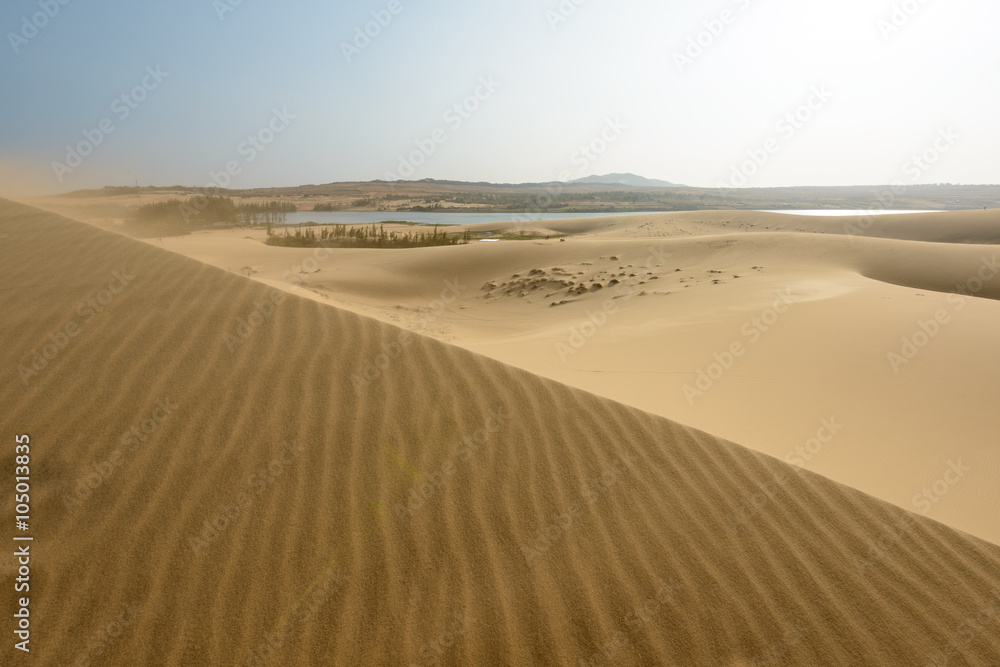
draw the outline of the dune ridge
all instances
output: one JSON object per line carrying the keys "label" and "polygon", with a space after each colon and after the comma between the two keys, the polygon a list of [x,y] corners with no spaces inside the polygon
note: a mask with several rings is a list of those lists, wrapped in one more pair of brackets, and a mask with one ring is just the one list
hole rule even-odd
{"label": "dune ridge", "polygon": [[[38,664],[393,664],[854,665],[997,664],[1000,646],[1000,548],[806,471],[690,428],[359,315],[276,291],[257,282],[52,214],[5,201],[0,204],[0,255],[8,287],[3,292],[2,432],[31,434],[35,549],[31,595]],[[12,591],[13,559],[3,563],[4,589]],[[31,368],[33,356],[53,351],[43,368]],[[3,452],[4,469],[13,470],[13,442]],[[10,644],[3,646],[5,664],[15,660]]]}

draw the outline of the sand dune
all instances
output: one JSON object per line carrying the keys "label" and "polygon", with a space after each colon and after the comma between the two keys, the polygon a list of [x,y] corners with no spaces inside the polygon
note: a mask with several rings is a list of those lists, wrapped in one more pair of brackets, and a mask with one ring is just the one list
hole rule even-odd
{"label": "sand dune", "polygon": [[474,229],[519,229],[553,233],[592,234],[618,237],[629,234],[641,236],[664,236],[669,234],[692,235],[694,229],[699,234],[736,232],[804,232],[830,234],[857,239],[880,238],[939,243],[1000,244],[1000,227],[997,210],[982,210],[874,215],[817,216],[742,210],[736,211],[705,210],[596,218],[562,219],[481,224],[463,226]]}
{"label": "sand dune", "polygon": [[[291,295],[216,268],[57,216],[5,202],[0,210],[0,254],[3,270],[2,431],[31,434],[34,549],[32,589],[33,661],[43,665],[399,664],[834,665],[996,664],[1000,654],[1000,548],[773,458],[664,419],[347,311]],[[13,470],[13,442],[3,454],[4,470]],[[15,570],[4,563],[4,589],[10,591]],[[9,642],[2,661],[13,665]]]}
{"label": "sand dune", "polygon": [[[845,235],[844,220],[740,211],[712,211],[525,223],[544,233],[570,234],[568,238],[395,251],[273,248],[261,244],[262,231],[231,230],[163,240],[162,246],[231,271],[250,264],[260,282],[435,337],[537,374],[702,429],[798,465],[1000,545],[1000,478],[995,435],[1000,429],[993,380],[1000,372],[1000,350],[993,339],[1000,326],[1000,252],[997,245],[936,242],[965,227],[978,226],[987,239],[1000,240],[995,210],[890,216],[896,238]],[[970,468],[957,485],[940,485],[952,462]],[[726,357],[734,342],[744,347],[738,360]],[[831,439],[827,421],[838,425]]]}

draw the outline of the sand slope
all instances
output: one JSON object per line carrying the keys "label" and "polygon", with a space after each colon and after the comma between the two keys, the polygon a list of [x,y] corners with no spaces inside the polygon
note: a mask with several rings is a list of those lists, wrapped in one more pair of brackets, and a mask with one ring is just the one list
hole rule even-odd
{"label": "sand slope", "polygon": [[[294,296],[275,298],[268,286],[63,218],[6,202],[0,208],[2,423],[4,470],[13,470],[13,433],[32,435],[34,561],[32,566],[33,663],[46,665],[405,664],[837,665],[996,664],[1000,651],[1000,548],[743,447],[400,329]],[[17,370],[71,322],[80,330],[26,383]],[[3,589],[12,590],[13,560],[3,562]],[[0,661],[26,664],[6,643]]]}
{"label": "sand slope", "polygon": [[[834,219],[736,211],[722,211],[532,222],[540,231],[572,234],[568,239],[499,242],[403,251],[275,248],[262,244],[263,230],[210,231],[162,241],[162,246],[233,272],[252,265],[255,280],[416,331],[546,377],[701,429],[809,469],[907,509],[919,511],[950,526],[1000,545],[1000,454],[995,443],[1000,421],[994,385],[1000,370],[1000,349],[993,338],[1000,327],[1000,245],[916,240],[910,237],[945,238],[965,226],[978,224],[987,239],[1000,240],[995,210],[891,216],[898,239],[821,232],[843,226]],[[718,362],[736,342],[746,351],[720,375]],[[968,468],[955,485],[941,486],[952,462]],[[833,439],[815,440],[830,420],[839,425]]]}

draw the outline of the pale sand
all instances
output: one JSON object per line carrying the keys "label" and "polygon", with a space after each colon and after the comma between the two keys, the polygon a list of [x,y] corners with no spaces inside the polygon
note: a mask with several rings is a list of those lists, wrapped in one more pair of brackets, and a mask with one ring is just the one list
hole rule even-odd
{"label": "pale sand", "polygon": [[[567,240],[502,242],[404,251],[287,249],[262,246],[263,232],[234,230],[163,240],[163,246],[224,268],[255,267],[254,279],[415,330],[556,380],[694,426],[804,467],[1000,545],[1000,459],[995,381],[999,375],[1000,275],[995,275],[1000,248],[965,241],[1000,243],[1000,211],[972,211],[873,218],[821,218],[750,212],[705,212],[528,223],[541,232],[574,234]],[[553,282],[532,290],[531,280],[552,279],[590,282],[595,277],[607,287],[600,292],[569,296]],[[449,282],[466,288],[445,309],[431,308]],[[595,331],[587,318],[615,296],[615,312]],[[717,381],[718,366],[734,342],[746,350]],[[784,313],[768,312],[782,293],[795,302]],[[504,287],[486,298],[485,283],[517,283],[510,295]],[[949,294],[960,285],[976,298]],[[956,482],[950,463],[967,470]],[[903,338],[926,345],[904,350]],[[607,290],[612,275],[624,283]],[[930,323],[942,309],[944,325]],[[977,283],[979,269],[992,279]],[[548,304],[569,299],[574,301],[555,308]]]}
{"label": "pale sand", "polygon": [[[9,437],[5,469],[13,470],[13,433],[32,436],[32,610],[34,663],[49,665],[224,664],[431,664],[814,665],[913,665],[950,657],[950,664],[995,665],[1000,655],[1000,548],[815,474],[657,416],[317,301],[288,296],[232,351],[226,337],[272,292],[266,285],[82,224],[6,202],[0,209],[0,252],[4,276],[2,429]],[[647,242],[577,238],[562,244],[489,244],[387,255],[364,251],[343,252],[322,265],[328,289],[371,311],[392,300],[410,309],[428,303],[456,273],[472,292],[437,327],[500,356],[521,337],[525,360],[545,366],[538,324],[582,314],[590,302],[552,308],[515,297],[481,306],[476,277],[614,254],[636,265]],[[778,258],[797,247],[793,236],[737,240],[737,248],[671,248],[698,285],[675,297],[632,298],[627,306],[679,316],[698,303],[730,303],[733,310],[702,332],[741,320],[780,286]],[[835,249],[788,260],[781,274],[800,272],[812,287],[792,284],[803,312],[866,293],[868,282],[842,267]],[[701,266],[729,270],[743,244],[757,243],[765,273],[746,277],[739,305],[700,275]],[[16,368],[71,321],[81,332],[25,385]],[[890,326],[881,313],[924,314],[886,286],[873,282],[888,299],[868,306],[868,339]],[[115,269],[136,277],[88,323],[76,306],[106,287]],[[794,358],[772,370],[773,348],[804,342],[776,330],[746,367],[790,374]],[[144,442],[121,443],[128,430],[150,418],[164,399],[173,406]],[[979,343],[957,317],[947,349],[952,361]],[[845,389],[872,391],[862,358],[840,369]],[[954,446],[968,452],[971,425],[942,410]],[[684,359],[664,337],[663,356],[649,359],[632,374]],[[882,444],[904,466],[921,453],[888,437]],[[392,356],[367,384],[351,382],[386,351]],[[259,261],[302,259],[303,252],[264,248]],[[791,310],[786,317],[800,333],[823,328]],[[941,502],[949,504],[980,482],[971,474]],[[409,514],[396,511],[421,486],[428,497]],[[732,423],[753,415],[755,396],[744,395]],[[838,449],[857,425],[815,460],[848,459]],[[793,404],[756,423],[799,419]],[[965,309],[974,319],[993,317],[984,302]],[[3,563],[3,588],[12,591],[14,561]],[[91,491],[78,484],[113,461]],[[614,349],[595,338],[579,355]],[[603,329],[622,340],[628,328],[616,321]],[[456,444],[479,431],[480,443],[456,451]],[[851,288],[819,277],[822,265]],[[935,350],[920,362],[941,373]],[[624,353],[642,359],[641,336]],[[508,327],[509,341],[492,332],[496,321]],[[710,399],[724,403],[729,389],[720,385]],[[826,357],[847,358],[845,351],[825,345]],[[178,250],[200,238],[163,241]],[[9,635],[0,662],[13,664]],[[906,422],[926,418],[911,405]],[[697,349],[731,337],[723,331]],[[642,320],[622,308],[621,322]],[[705,320],[692,315],[677,331]],[[476,320],[493,307],[504,315]],[[886,431],[909,426],[886,419]]]}

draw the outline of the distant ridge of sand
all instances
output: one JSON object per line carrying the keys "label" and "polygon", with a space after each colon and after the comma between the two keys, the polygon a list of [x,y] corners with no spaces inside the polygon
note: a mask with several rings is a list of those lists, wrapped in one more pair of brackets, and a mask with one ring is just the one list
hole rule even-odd
{"label": "distant ridge of sand", "polygon": [[[358,315],[298,297],[157,248],[19,204],[0,202],[2,386],[3,469],[13,470],[13,433],[31,434],[35,549],[31,617],[39,639],[31,660],[44,665],[379,664],[851,665],[998,664],[1000,647],[1000,548],[782,462],[678,424]],[[10,556],[0,563],[4,589],[11,592],[15,569]],[[2,663],[16,665],[9,641],[2,649]],[[22,377],[37,352],[47,363]]]}

